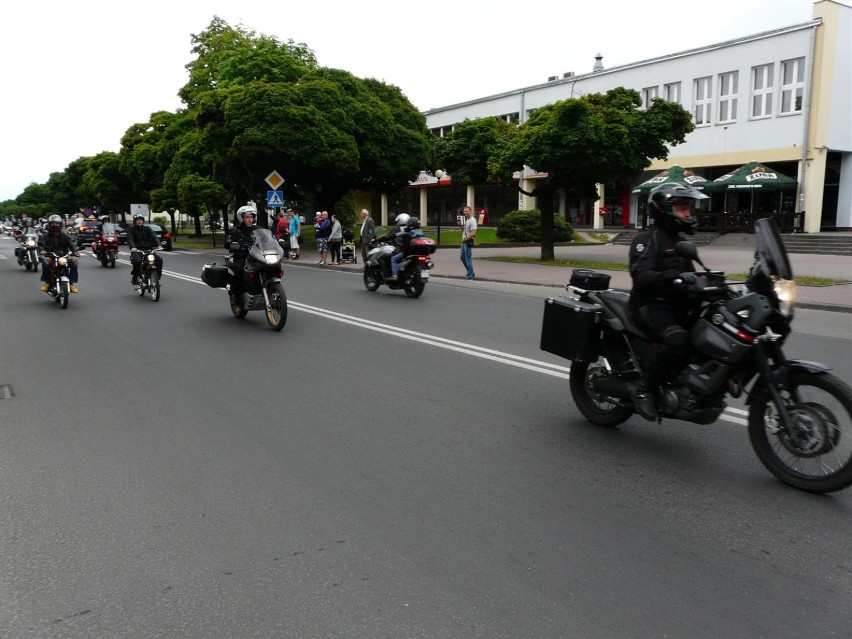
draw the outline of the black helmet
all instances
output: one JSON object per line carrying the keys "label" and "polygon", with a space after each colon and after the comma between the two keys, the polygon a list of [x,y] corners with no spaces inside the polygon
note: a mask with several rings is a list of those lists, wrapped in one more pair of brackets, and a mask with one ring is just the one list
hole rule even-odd
{"label": "black helmet", "polygon": [[411,217],[407,225],[407,229],[410,230],[421,229],[421,224],[419,218],[415,217]]}
{"label": "black helmet", "polygon": [[697,220],[692,214],[687,218],[678,217],[673,210],[673,205],[686,203],[690,205],[693,212],[697,201],[709,199],[707,195],[690,186],[676,182],[662,183],[650,191],[648,206],[650,214],[654,216],[656,223],[669,228],[677,232],[684,232],[690,235],[694,234]]}

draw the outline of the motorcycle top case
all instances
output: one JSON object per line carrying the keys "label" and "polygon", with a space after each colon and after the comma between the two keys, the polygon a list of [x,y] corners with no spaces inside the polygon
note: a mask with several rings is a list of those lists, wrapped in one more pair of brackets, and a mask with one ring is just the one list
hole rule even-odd
{"label": "motorcycle top case", "polygon": [[570,278],[569,285],[585,290],[594,291],[600,291],[609,289],[610,285],[611,276],[607,274],[601,273],[586,269],[574,269]]}
{"label": "motorcycle top case", "polygon": [[419,237],[411,240],[409,249],[409,253],[413,255],[430,255],[435,253],[438,245],[433,239],[425,237]]}
{"label": "motorcycle top case", "polygon": [[227,284],[228,270],[226,265],[219,265],[215,263],[203,265],[201,278],[204,283],[210,287],[215,288],[224,288]]}
{"label": "motorcycle top case", "polygon": [[601,353],[600,342],[601,326],[598,321],[603,311],[600,306],[571,298],[546,298],[541,335],[540,349],[573,361],[595,361]]}

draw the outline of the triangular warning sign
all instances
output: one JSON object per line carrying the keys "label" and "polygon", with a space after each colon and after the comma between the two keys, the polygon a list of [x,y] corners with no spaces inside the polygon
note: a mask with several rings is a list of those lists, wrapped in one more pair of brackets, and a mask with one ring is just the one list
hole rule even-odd
{"label": "triangular warning sign", "polygon": [[273,193],[272,197],[268,200],[268,205],[272,207],[280,207],[283,203],[281,199],[279,198],[278,193]]}

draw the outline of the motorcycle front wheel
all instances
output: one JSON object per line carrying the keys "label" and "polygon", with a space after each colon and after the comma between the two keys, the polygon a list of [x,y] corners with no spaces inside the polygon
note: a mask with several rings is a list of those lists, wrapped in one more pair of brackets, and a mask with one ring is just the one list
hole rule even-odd
{"label": "motorcycle front wheel", "polygon": [[581,414],[590,422],[596,425],[607,427],[613,427],[619,425],[629,419],[633,413],[631,409],[617,403],[616,398],[608,397],[597,391],[592,386],[592,381],[596,378],[609,376],[609,372],[605,365],[605,361],[601,358],[594,362],[585,362],[573,361],[570,370],[569,385],[572,398]]}
{"label": "motorcycle front wheel", "polygon": [[406,295],[411,298],[418,298],[424,291],[425,287],[425,283],[420,276],[418,272],[404,283],[403,287]]}
{"label": "motorcycle front wheel", "polygon": [[754,397],[749,410],[748,428],[751,444],[759,459],[770,472],[782,482],[802,490],[815,493],[825,493],[837,491],[852,485],[852,388],[831,374],[795,371],[789,374],[787,384],[780,390],[790,422],[785,426],[775,404],[766,396]]}
{"label": "motorcycle front wheel", "polygon": [[365,286],[368,291],[373,292],[377,290],[380,285],[380,281],[376,273],[376,269],[368,264],[364,269],[364,273],[363,277]]}
{"label": "motorcycle front wheel", "polygon": [[270,305],[266,313],[267,322],[272,329],[278,331],[282,330],[286,323],[288,313],[287,300],[283,285],[279,282],[271,282],[266,284],[266,290]]}
{"label": "motorcycle front wheel", "polygon": [[143,274],[141,277],[141,282],[138,287],[137,291],[139,296],[142,297],[145,295],[149,281],[146,275]]}
{"label": "motorcycle front wheel", "polygon": [[62,309],[66,309],[68,306],[70,295],[70,286],[68,282],[63,281],[58,283],[59,289],[59,297],[60,305]]}
{"label": "motorcycle front wheel", "polygon": [[153,301],[156,302],[160,300],[161,292],[158,273],[152,272],[150,275],[148,284],[147,291]]}
{"label": "motorcycle front wheel", "polygon": [[110,267],[114,269],[116,265],[116,257],[114,253],[109,255],[109,263]]}

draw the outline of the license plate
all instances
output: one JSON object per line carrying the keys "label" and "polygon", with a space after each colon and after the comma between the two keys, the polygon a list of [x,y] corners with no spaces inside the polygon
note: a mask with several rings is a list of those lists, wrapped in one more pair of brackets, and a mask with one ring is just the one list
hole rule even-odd
{"label": "license plate", "polygon": [[421,274],[421,279],[429,279],[430,275],[431,274],[427,271],[423,271]]}

